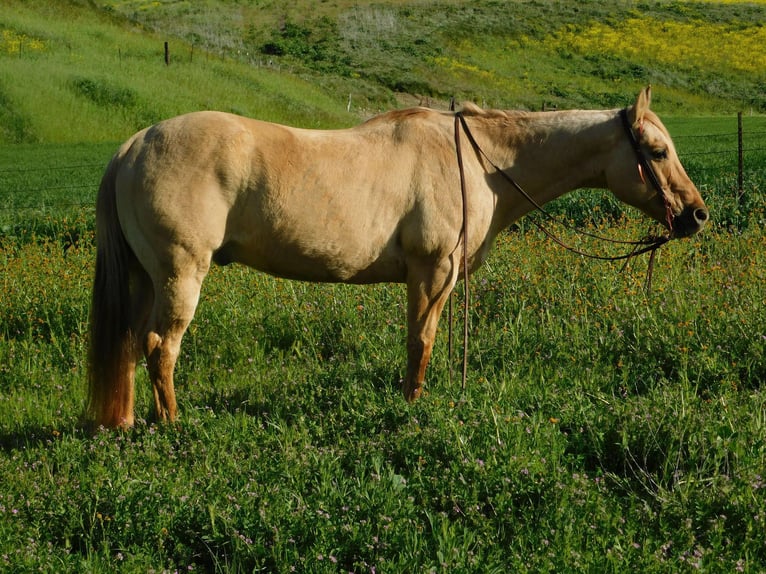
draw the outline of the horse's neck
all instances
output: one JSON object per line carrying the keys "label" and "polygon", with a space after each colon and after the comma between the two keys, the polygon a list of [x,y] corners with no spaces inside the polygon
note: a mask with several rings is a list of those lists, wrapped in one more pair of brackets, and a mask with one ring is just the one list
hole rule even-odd
{"label": "horse's neck", "polygon": [[[606,162],[617,141],[615,113],[610,111],[574,111],[525,114],[517,116],[509,115],[509,124],[505,126],[506,134],[492,139],[500,144],[491,152],[502,158],[500,165],[537,203],[543,204],[579,187],[606,187],[605,172]],[[529,202],[506,183],[505,190],[501,195],[505,200],[508,218],[512,221],[533,209]]]}

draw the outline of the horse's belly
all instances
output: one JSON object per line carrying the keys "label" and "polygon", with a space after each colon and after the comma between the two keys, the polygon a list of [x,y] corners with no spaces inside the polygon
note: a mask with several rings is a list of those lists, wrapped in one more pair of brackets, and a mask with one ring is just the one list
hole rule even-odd
{"label": "horse's belly", "polygon": [[348,246],[344,249],[334,248],[331,243],[318,244],[312,247],[271,241],[263,244],[249,246],[233,242],[225,245],[214,254],[214,261],[222,266],[235,261],[275,276],[291,279],[320,282],[362,283],[403,282],[406,277],[406,266],[402,257],[392,249],[383,249],[378,253],[369,253],[369,245],[365,251]]}

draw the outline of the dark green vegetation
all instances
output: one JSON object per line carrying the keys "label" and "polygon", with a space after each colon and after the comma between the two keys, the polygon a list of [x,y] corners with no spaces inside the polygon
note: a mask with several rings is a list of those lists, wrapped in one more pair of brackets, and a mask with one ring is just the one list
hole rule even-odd
{"label": "dark green vegetation", "polygon": [[[731,50],[732,71],[722,74],[717,49],[695,63],[666,64],[663,50],[646,48],[646,57],[621,58],[618,36],[598,32],[611,54],[588,52],[587,33],[568,51],[560,47],[568,32],[645,18],[647,25],[630,28],[645,41],[660,19],[673,34],[683,24],[741,33],[743,47],[763,19],[763,4],[619,3],[601,9],[599,3],[345,3],[341,0],[284,8],[278,2],[6,2],[0,15],[0,138],[0,172],[0,571],[101,572],[346,572],[763,572],[766,568],[766,401],[760,384],[766,377],[766,246],[764,236],[764,117],[746,115],[745,195],[736,198],[735,110],[763,109],[763,73],[742,73]],[[715,222],[701,237],[668,244],[659,254],[651,296],[644,293],[645,260],[621,266],[583,260],[560,250],[525,224],[504,234],[485,268],[473,277],[468,389],[449,383],[445,319],[428,377],[428,395],[412,407],[403,403],[397,383],[404,366],[404,294],[401,286],[322,286],[277,280],[240,267],[216,268],[207,280],[197,316],[186,338],[177,374],[182,420],[169,428],[141,420],[133,431],[86,433],[81,429],[88,302],[94,257],[92,199],[103,168],[117,142],[148,121],[190,109],[213,107],[310,127],[356,123],[359,104],[370,109],[394,105],[393,87],[440,99],[468,96],[493,105],[538,107],[544,101],[565,107],[627,104],[648,79],[691,176],[703,191]],[[647,225],[601,193],[577,192],[551,208],[581,226],[595,222],[603,233],[635,239]],[[162,63],[162,36],[130,30],[122,16],[186,37],[182,56],[173,35],[171,67]],[[137,416],[149,418],[151,391],[143,371],[138,382]],[[694,40],[712,45],[727,36],[699,33]],[[514,45],[525,58],[507,58],[507,45]],[[14,37],[24,38],[20,55],[12,50]],[[456,329],[463,319],[459,292]]]}

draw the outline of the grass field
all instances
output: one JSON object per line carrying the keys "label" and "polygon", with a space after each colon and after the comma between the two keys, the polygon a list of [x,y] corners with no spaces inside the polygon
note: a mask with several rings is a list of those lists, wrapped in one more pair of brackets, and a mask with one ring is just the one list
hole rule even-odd
{"label": "grass field", "polygon": [[[47,2],[31,0],[0,15],[0,269],[0,571],[87,572],[689,572],[766,572],[766,399],[761,384],[766,377],[766,258],[764,180],[766,119],[756,114],[744,118],[748,149],[743,200],[736,202],[735,111],[748,100],[757,112],[758,71],[722,77],[715,94],[693,86],[711,76],[688,62],[654,92],[684,162],[711,209],[713,225],[697,238],[670,243],[658,255],[651,294],[645,293],[646,259],[621,265],[585,260],[563,251],[524,224],[502,234],[487,264],[471,279],[469,374],[466,392],[449,379],[446,315],[427,377],[427,396],[407,406],[398,387],[405,363],[404,289],[396,285],[360,287],[306,284],[270,278],[239,266],[213,269],[204,286],[200,307],[184,343],[176,375],[181,417],[176,426],[155,425],[150,418],[151,390],[145,372],[139,371],[136,429],[85,433],[79,423],[84,403],[87,318],[94,258],[92,201],[102,169],[118,142],[145,121],[191,108],[217,107],[309,127],[346,125],[358,120],[358,111],[345,111],[350,86],[366,90],[369,108],[394,102],[383,63],[376,77],[319,75],[323,59],[307,63],[299,51],[278,56],[281,68],[255,69],[239,60],[208,56],[202,48],[244,47],[214,28],[186,37],[195,60],[152,73],[159,36],[124,26],[123,15],[146,27],[161,25],[150,11],[192,10],[191,2]],[[501,102],[491,83],[514,69],[488,34],[466,38],[454,28],[470,16],[445,1],[441,28],[464,56],[413,43],[425,5],[359,8],[336,21],[347,2],[319,3],[324,17],[372,34],[405,17],[397,33],[417,47],[420,73],[438,98],[458,90]],[[529,67],[529,79],[507,98],[537,106],[544,99],[561,106],[618,105],[652,74],[673,69],[659,54],[632,80],[609,79],[626,65],[615,39],[610,58],[593,59],[587,48]],[[627,239],[646,234],[647,223],[600,193],[577,192],[551,208],[576,223]],[[754,33],[763,4],[642,4],[656,18]],[[555,24],[607,35],[591,21],[602,8],[594,1],[557,13],[544,1],[523,3]],[[514,20],[528,34],[515,40],[532,54],[551,54],[529,16]],[[257,45],[286,38],[248,27],[247,12],[240,36]],[[226,20],[241,3],[210,1],[204,13]],[[476,2],[472,9],[486,26],[493,9],[514,3]],[[309,27],[298,2],[284,21]],[[464,310],[458,288],[455,328],[462,325]]]}
{"label": "grass field", "polygon": [[[405,406],[396,386],[403,364],[403,293],[399,287],[321,287],[271,279],[240,268],[215,270],[208,281],[198,317],[186,341],[178,375],[183,418],[177,427],[160,427],[140,422],[135,431],[84,436],[76,423],[82,406],[84,334],[92,249],[88,244],[63,251],[58,243],[30,244],[4,256],[2,446],[1,552],[6,566],[63,571],[144,571],[161,569],[304,571],[455,571],[624,571],[735,570],[758,572],[764,567],[764,399],[760,386],[764,376],[763,237],[753,230],[740,235],[709,233],[698,241],[669,246],[659,261],[652,298],[642,295],[643,268],[620,274],[615,267],[573,259],[532,234],[505,236],[487,269],[475,277],[468,390],[448,385],[443,332],[429,377],[429,395],[415,406]],[[138,414],[149,414],[149,385],[141,378]]]}

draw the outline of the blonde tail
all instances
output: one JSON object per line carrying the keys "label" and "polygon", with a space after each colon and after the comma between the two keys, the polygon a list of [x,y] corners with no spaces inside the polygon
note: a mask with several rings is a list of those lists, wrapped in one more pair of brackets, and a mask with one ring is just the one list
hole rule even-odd
{"label": "blonde tail", "polygon": [[116,155],[110,163],[102,179],[96,202],[96,235],[97,253],[90,313],[90,342],[88,360],[88,394],[87,417],[94,425],[107,427],[130,426],[133,422],[133,386],[136,350],[136,339],[132,329],[132,317],[130,287],[130,268],[135,265],[136,258],[126,240],[118,219],[116,201],[116,174],[119,163]]}

